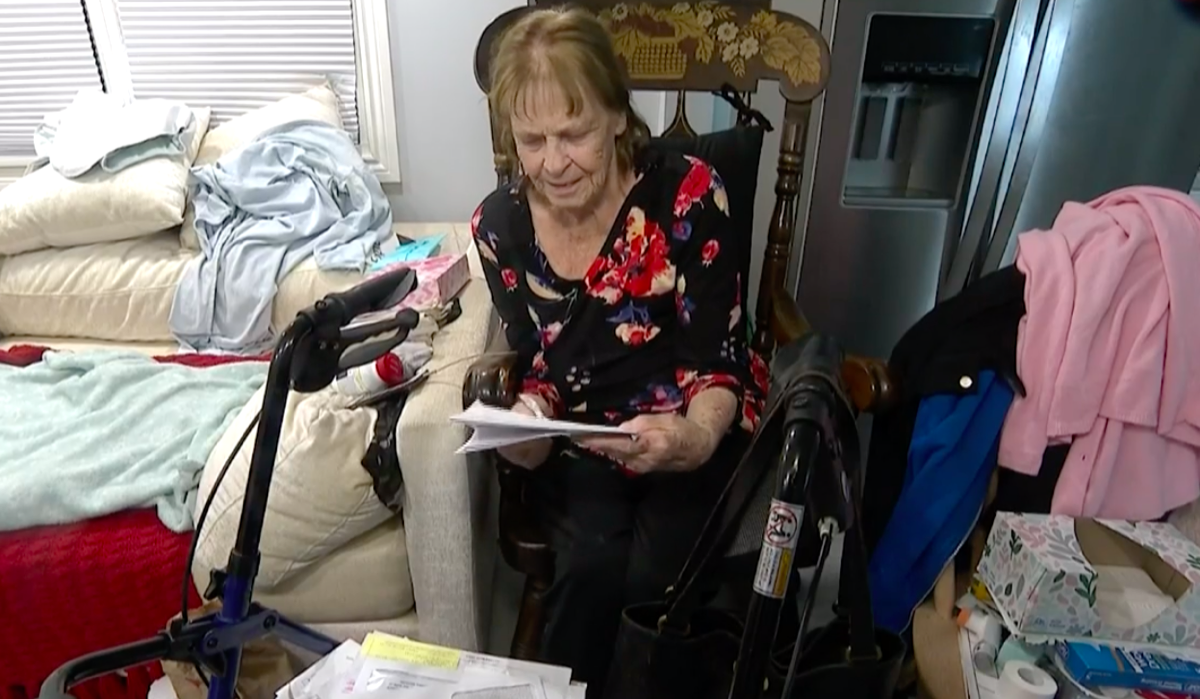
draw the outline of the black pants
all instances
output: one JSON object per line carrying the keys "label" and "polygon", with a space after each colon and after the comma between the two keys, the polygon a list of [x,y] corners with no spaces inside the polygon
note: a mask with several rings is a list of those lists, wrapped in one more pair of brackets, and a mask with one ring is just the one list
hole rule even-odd
{"label": "black pants", "polygon": [[627,605],[660,600],[678,575],[747,442],[739,436],[727,438],[711,461],[696,471],[685,473],[656,473],[635,477],[624,476],[601,459],[584,453],[560,452],[534,472],[530,486],[531,508],[536,511],[556,553],[555,579],[546,597],[548,619],[541,656],[546,662],[571,667],[577,680],[589,683],[588,698],[600,696],[611,659],[622,610]]}

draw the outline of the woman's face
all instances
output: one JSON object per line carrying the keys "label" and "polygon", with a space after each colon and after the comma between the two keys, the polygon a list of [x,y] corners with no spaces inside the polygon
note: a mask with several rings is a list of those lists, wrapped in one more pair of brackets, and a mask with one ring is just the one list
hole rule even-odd
{"label": "woman's face", "polygon": [[616,138],[625,132],[627,125],[625,116],[608,111],[591,100],[585,100],[577,114],[571,115],[569,100],[561,88],[549,79],[528,86],[512,115],[512,128],[517,154],[526,175],[535,188],[552,207],[574,210],[584,210],[596,204],[612,176],[616,175]]}

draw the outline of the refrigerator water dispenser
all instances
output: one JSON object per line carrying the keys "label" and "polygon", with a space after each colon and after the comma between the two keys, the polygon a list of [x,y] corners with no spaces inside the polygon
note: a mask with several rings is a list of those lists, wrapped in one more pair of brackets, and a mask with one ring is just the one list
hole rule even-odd
{"label": "refrigerator water dispenser", "polygon": [[854,114],[842,193],[845,206],[953,207],[960,193],[967,163],[971,136],[985,82],[996,22],[991,17],[963,17],[878,13],[869,18],[854,104]]}

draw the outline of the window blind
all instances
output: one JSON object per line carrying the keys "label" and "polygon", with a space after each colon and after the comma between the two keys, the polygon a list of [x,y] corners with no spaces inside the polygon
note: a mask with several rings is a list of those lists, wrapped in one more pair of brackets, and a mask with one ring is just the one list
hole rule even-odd
{"label": "window blind", "polygon": [[33,131],[46,115],[66,107],[81,88],[101,88],[101,82],[80,0],[0,0],[0,158],[22,158],[34,155]]}
{"label": "window blind", "polygon": [[116,0],[135,98],[175,98],[197,107],[212,107],[214,125],[328,80],[338,94],[344,126],[357,143],[358,135],[354,33],[351,0]]}

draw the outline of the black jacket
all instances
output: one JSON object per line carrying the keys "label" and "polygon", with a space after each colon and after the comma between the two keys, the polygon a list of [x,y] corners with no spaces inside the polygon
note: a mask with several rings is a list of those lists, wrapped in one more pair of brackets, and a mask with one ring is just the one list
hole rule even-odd
{"label": "black jacket", "polygon": [[[970,392],[981,371],[989,370],[1009,381],[1017,395],[1025,393],[1016,372],[1017,325],[1025,313],[1023,274],[1010,266],[984,277],[927,313],[898,341],[889,360],[889,370],[899,389],[899,403],[875,418],[872,424],[862,512],[864,536],[868,550],[873,551],[889,520],[903,486],[907,465],[907,456],[919,404],[924,397],[937,394]],[[1052,466],[1033,477],[1002,469],[1000,487],[995,503],[1009,510],[1047,513],[1058,473]]]}

